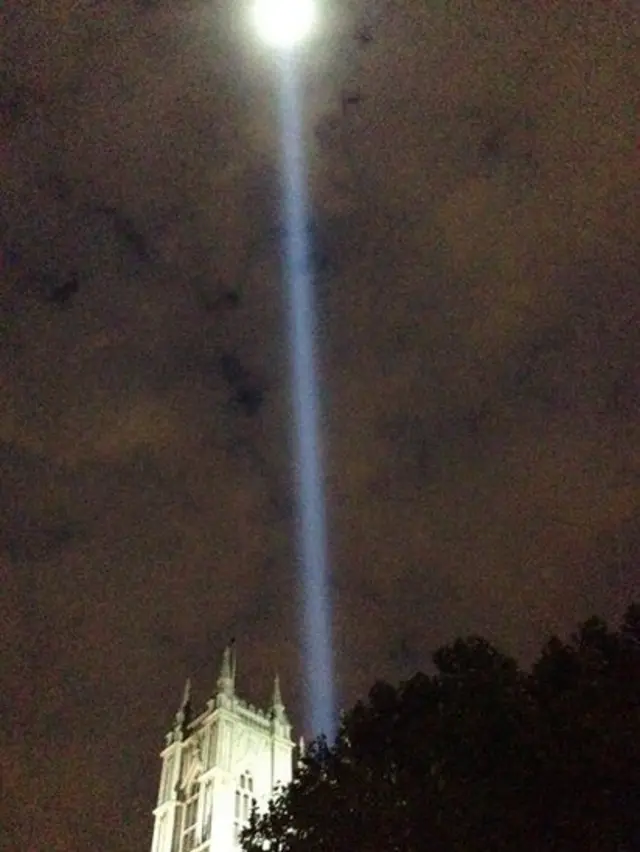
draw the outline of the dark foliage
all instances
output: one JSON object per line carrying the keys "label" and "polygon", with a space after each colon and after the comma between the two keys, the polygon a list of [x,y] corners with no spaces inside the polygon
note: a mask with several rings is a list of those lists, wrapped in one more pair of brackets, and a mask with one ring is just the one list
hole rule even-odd
{"label": "dark foliage", "polygon": [[436,675],[418,674],[397,688],[385,683],[375,684],[368,697],[345,715],[336,744],[330,747],[322,738],[311,745],[290,786],[280,792],[265,815],[255,815],[243,838],[245,852],[298,852],[375,852],[389,850],[441,852],[484,852],[494,850],[573,852],[629,852],[640,849],[640,606],[633,605],[617,632],[598,619],[588,620],[568,642],[550,639],[530,673],[481,638],[460,639],[435,653]]}

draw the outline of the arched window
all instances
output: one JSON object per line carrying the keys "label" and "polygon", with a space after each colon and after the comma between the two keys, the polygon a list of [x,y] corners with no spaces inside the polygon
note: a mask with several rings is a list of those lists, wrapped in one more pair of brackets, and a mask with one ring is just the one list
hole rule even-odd
{"label": "arched window", "polygon": [[253,779],[250,773],[246,772],[240,776],[235,794],[234,811],[234,843],[239,845],[241,831],[248,825],[252,809],[255,804]]}

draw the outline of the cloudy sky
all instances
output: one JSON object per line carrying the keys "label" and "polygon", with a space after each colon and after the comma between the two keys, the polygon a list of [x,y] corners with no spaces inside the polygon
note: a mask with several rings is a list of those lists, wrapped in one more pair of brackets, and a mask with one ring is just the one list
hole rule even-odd
{"label": "cloudy sky", "polygon": [[[194,675],[196,701],[204,702],[213,687],[222,646],[237,637],[240,687],[254,701],[266,697],[276,667],[298,729],[303,727],[304,662],[299,651],[287,350],[280,265],[281,197],[274,61],[249,30],[242,0],[54,0],[38,4],[8,0],[0,13],[0,308],[0,777],[0,849],[147,849],[160,748],[187,674]],[[326,0],[321,27],[301,58],[317,289],[337,673],[342,705],[351,704],[378,676],[397,680],[429,664],[431,650],[462,633],[481,633],[526,661],[550,632],[564,632],[593,611],[616,620],[640,586],[640,314],[638,233],[637,12],[633,1],[559,0]]]}

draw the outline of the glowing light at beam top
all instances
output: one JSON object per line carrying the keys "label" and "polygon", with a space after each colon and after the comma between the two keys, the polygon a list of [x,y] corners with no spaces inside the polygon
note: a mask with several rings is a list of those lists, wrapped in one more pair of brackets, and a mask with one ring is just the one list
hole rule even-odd
{"label": "glowing light at beam top", "polygon": [[316,17],[314,0],[256,0],[253,9],[254,24],[259,35],[267,43],[275,47],[284,48],[291,47],[303,40],[312,30]]}
{"label": "glowing light at beam top", "polygon": [[306,172],[301,134],[298,82],[294,56],[288,52],[279,57],[282,146],[282,174],[284,205],[285,259],[294,427],[294,458],[296,478],[299,534],[299,558],[303,602],[302,627],[307,678],[307,722],[314,735],[324,733],[333,742],[336,724],[331,631],[328,555],[323,480],[319,434],[318,380],[316,372],[313,286],[308,233],[309,214],[306,193]]}

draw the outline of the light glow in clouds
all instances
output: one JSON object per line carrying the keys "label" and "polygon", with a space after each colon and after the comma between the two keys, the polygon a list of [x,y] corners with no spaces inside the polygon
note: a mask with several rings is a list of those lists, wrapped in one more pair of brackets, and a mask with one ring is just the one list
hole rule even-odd
{"label": "light glow in clouds", "polygon": [[309,32],[314,20],[313,0],[256,0],[254,20],[263,40],[276,47],[281,131],[281,173],[283,197],[283,272],[285,277],[293,419],[293,448],[297,509],[299,577],[302,594],[301,630],[303,639],[306,689],[306,725],[313,735],[325,734],[330,742],[334,741],[336,730],[331,628],[328,557],[322,463],[319,435],[319,400],[315,350],[315,311],[309,241],[309,208],[307,196],[307,173],[302,142],[299,77],[294,46]]}
{"label": "light glow in clouds", "polygon": [[286,48],[291,47],[303,40],[310,32],[315,21],[315,7],[314,0],[256,0],[253,9],[254,24],[259,35],[268,44],[277,48]]}

